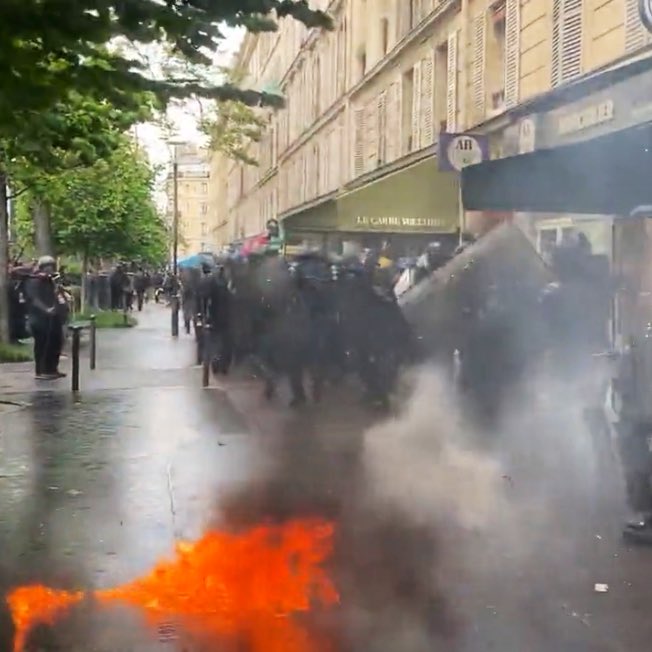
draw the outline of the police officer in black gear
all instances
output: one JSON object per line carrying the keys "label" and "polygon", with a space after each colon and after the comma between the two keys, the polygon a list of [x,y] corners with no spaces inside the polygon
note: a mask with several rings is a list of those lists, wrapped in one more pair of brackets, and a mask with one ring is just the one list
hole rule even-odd
{"label": "police officer in black gear", "polygon": [[639,340],[632,339],[621,357],[617,377],[614,381],[615,404],[618,408],[618,420],[615,426],[625,479],[628,503],[633,515],[632,519],[626,524],[623,533],[626,539],[639,543],[652,544],[652,408],[649,398],[649,393],[652,386],[652,325],[648,325],[645,336]]}
{"label": "police officer in black gear", "polygon": [[209,347],[209,354],[211,358],[214,373],[227,374],[232,363],[233,353],[231,314],[231,307],[232,299],[224,269],[222,265],[214,272],[208,264],[202,264],[202,277],[199,283],[199,304],[203,323],[210,327],[210,338],[206,343]]}
{"label": "police officer in black gear", "polygon": [[133,285],[137,300],[137,308],[139,312],[142,311],[146,292],[147,291],[148,281],[147,277],[143,269],[139,268],[137,272],[134,274]]}
{"label": "police officer in black gear", "polygon": [[36,378],[40,380],[52,380],[65,376],[58,368],[61,351],[63,344],[63,324],[60,311],[58,307],[58,292],[54,277],[56,270],[55,260],[50,256],[44,256],[39,259],[37,271],[28,281],[26,285],[26,291],[28,299],[29,322],[34,342],[34,355]]}

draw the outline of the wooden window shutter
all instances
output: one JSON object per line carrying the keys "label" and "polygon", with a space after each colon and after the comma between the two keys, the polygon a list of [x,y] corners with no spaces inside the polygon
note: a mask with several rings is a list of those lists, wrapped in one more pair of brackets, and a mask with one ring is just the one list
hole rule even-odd
{"label": "wooden window shutter", "polygon": [[387,162],[391,162],[400,157],[401,153],[402,135],[402,107],[401,103],[402,87],[402,83],[400,79],[389,86],[387,94],[387,123],[389,127],[387,134],[386,155]]}
{"label": "wooden window shutter", "polygon": [[561,71],[562,81],[567,81],[579,75],[582,70],[582,0],[564,0],[564,10],[562,28],[562,52]]}
{"label": "wooden window shutter", "polygon": [[378,97],[378,144],[377,161],[378,165],[383,165],[387,160],[387,91],[382,91]]}
{"label": "wooden window shutter", "polygon": [[329,149],[328,162],[329,169],[328,178],[328,182],[325,191],[328,192],[338,187],[339,183],[337,176],[337,171],[339,166],[339,162],[338,158],[339,154],[338,139],[338,128],[336,125],[330,132],[328,136]]}
{"label": "wooden window shutter", "polygon": [[552,66],[551,84],[555,87],[568,81],[582,73],[582,0],[553,0]]}
{"label": "wooden window shutter", "polygon": [[457,123],[457,90],[458,64],[457,60],[458,40],[458,35],[456,30],[448,36],[447,59],[447,109],[446,113],[447,129],[448,132],[455,132]]}
{"label": "wooden window shutter", "polygon": [[366,121],[365,118],[365,109],[355,109],[353,116],[354,145],[353,150],[353,179],[364,172],[364,156],[365,152],[364,145],[364,135]]}
{"label": "wooden window shutter", "polygon": [[409,151],[414,151],[419,149],[420,135],[420,126],[421,88],[422,84],[421,69],[421,62],[419,61],[413,66],[413,83],[412,106],[412,112],[410,140],[410,144]]}
{"label": "wooden window shutter", "polygon": [[552,0],[552,74],[551,83],[553,87],[561,85],[561,36],[562,4],[563,0]]}
{"label": "wooden window shutter", "polygon": [[378,134],[379,130],[378,125],[379,121],[378,104],[377,97],[368,102],[366,106],[366,126],[364,142],[365,160],[365,171],[370,171],[376,169],[378,162],[378,144],[379,146]]}
{"label": "wooden window shutter", "polygon": [[626,52],[631,52],[639,49],[650,43],[652,39],[652,35],[646,30],[640,18],[639,11],[639,0],[625,0],[625,48]]}
{"label": "wooden window shutter", "polygon": [[434,49],[429,55],[421,61],[421,83],[420,106],[420,123],[419,146],[421,148],[427,147],[434,142]]}
{"label": "wooden window shutter", "polygon": [[482,121],[485,116],[486,95],[485,82],[485,63],[486,41],[486,31],[487,17],[485,12],[483,11],[474,18],[473,23],[472,35],[473,41],[473,59],[472,80],[473,104],[476,116],[478,121]]}
{"label": "wooden window shutter", "polygon": [[512,107],[518,104],[520,91],[519,87],[520,73],[520,0],[506,0],[505,31],[505,104],[507,108]]}

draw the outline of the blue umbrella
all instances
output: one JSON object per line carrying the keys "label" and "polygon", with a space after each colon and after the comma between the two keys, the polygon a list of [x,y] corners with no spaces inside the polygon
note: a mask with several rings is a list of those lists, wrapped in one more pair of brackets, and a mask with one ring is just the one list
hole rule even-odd
{"label": "blue umbrella", "polygon": [[181,268],[199,268],[202,264],[207,263],[212,266],[216,265],[215,264],[215,258],[212,254],[204,253],[198,253],[185,258],[178,261],[177,265]]}

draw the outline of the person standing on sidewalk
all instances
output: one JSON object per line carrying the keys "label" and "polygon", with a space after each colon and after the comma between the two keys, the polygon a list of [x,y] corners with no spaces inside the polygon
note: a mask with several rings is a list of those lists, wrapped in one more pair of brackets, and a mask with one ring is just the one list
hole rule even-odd
{"label": "person standing on sidewalk", "polygon": [[26,291],[28,302],[28,308],[29,322],[34,342],[34,355],[36,378],[40,380],[52,380],[66,376],[58,370],[59,360],[63,343],[63,324],[61,320],[61,314],[58,304],[58,292],[54,277],[56,272],[56,261],[50,256],[44,256],[39,259],[36,272],[28,281],[26,285]]}

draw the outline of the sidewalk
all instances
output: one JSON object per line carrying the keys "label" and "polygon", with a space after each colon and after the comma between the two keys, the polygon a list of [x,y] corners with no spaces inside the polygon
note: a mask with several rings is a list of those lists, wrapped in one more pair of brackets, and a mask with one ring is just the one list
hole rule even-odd
{"label": "sidewalk", "polygon": [[[193,367],[195,360],[195,349],[194,338],[183,333],[176,340],[170,336],[169,311],[162,307],[152,305],[136,315],[139,322],[138,327],[123,329],[98,329],[97,334],[97,363],[95,372],[89,370],[89,345],[82,346],[80,358],[81,391],[93,391],[102,389],[176,385],[183,386],[196,380],[201,387],[201,375]],[[70,391],[71,385],[70,377],[54,381],[35,381],[32,362],[0,365],[0,397],[17,393]],[[60,366],[63,371],[71,373],[70,339]]]}

